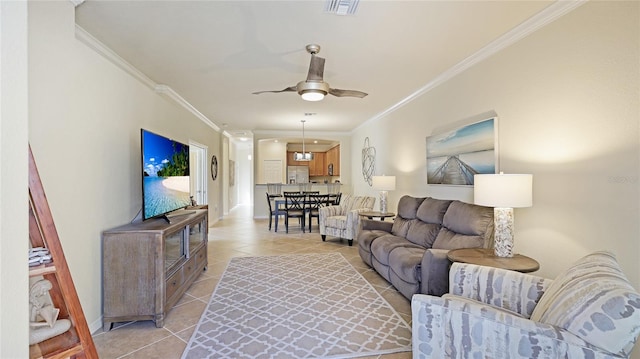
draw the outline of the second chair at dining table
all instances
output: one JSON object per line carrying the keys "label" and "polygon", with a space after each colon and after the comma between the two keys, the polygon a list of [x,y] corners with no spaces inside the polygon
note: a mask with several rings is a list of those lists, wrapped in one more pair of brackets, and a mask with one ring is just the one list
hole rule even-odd
{"label": "second chair at dining table", "polygon": [[302,231],[305,232],[305,220],[306,214],[305,203],[306,195],[298,193],[299,194],[291,194],[285,192],[284,197],[284,207],[283,211],[285,216],[285,225],[286,233],[288,233],[289,227],[289,218],[298,218],[300,221]]}
{"label": "second chair at dining table", "polygon": [[312,230],[312,218],[316,217],[319,225],[319,208],[322,207],[327,206],[332,204],[329,194],[322,194],[316,193],[314,194],[309,194],[306,201],[306,210],[308,215],[309,227],[309,232],[313,231]]}

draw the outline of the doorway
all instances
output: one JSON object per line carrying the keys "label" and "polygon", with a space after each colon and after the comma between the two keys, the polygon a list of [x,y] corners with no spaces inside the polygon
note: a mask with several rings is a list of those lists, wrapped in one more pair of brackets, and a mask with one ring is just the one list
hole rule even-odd
{"label": "doorway", "polygon": [[207,168],[207,154],[208,150],[207,146],[198,143],[190,140],[189,144],[190,172],[191,177],[190,186],[190,192],[194,199],[198,205],[204,205],[208,203],[207,188],[208,169]]}

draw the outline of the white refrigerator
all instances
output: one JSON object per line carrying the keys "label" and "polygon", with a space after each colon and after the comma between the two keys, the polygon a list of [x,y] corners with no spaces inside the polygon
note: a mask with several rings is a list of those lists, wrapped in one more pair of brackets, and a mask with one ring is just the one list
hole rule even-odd
{"label": "white refrigerator", "polygon": [[290,184],[309,183],[309,170],[308,166],[287,166],[287,182]]}

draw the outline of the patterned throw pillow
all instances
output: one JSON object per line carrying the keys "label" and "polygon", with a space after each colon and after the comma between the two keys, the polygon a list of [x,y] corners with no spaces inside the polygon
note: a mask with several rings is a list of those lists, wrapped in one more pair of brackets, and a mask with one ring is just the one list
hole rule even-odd
{"label": "patterned throw pillow", "polygon": [[590,343],[615,354],[628,355],[632,349],[636,339],[640,333],[640,296],[630,284],[620,269],[613,253],[602,251],[585,256],[558,276],[542,296],[531,315],[531,320],[545,323],[563,328]]}

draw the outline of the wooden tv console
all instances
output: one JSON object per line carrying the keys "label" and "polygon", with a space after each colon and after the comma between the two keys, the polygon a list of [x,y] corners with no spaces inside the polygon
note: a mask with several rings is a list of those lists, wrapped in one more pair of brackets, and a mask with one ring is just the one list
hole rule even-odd
{"label": "wooden tv console", "polygon": [[170,224],[164,219],[153,219],[121,226],[103,232],[103,331],[109,331],[114,322],[141,320],[154,320],[156,327],[163,327],[166,314],[182,296],[202,271],[207,269],[207,246],[208,210],[204,207],[187,208],[189,214],[171,217]]}

